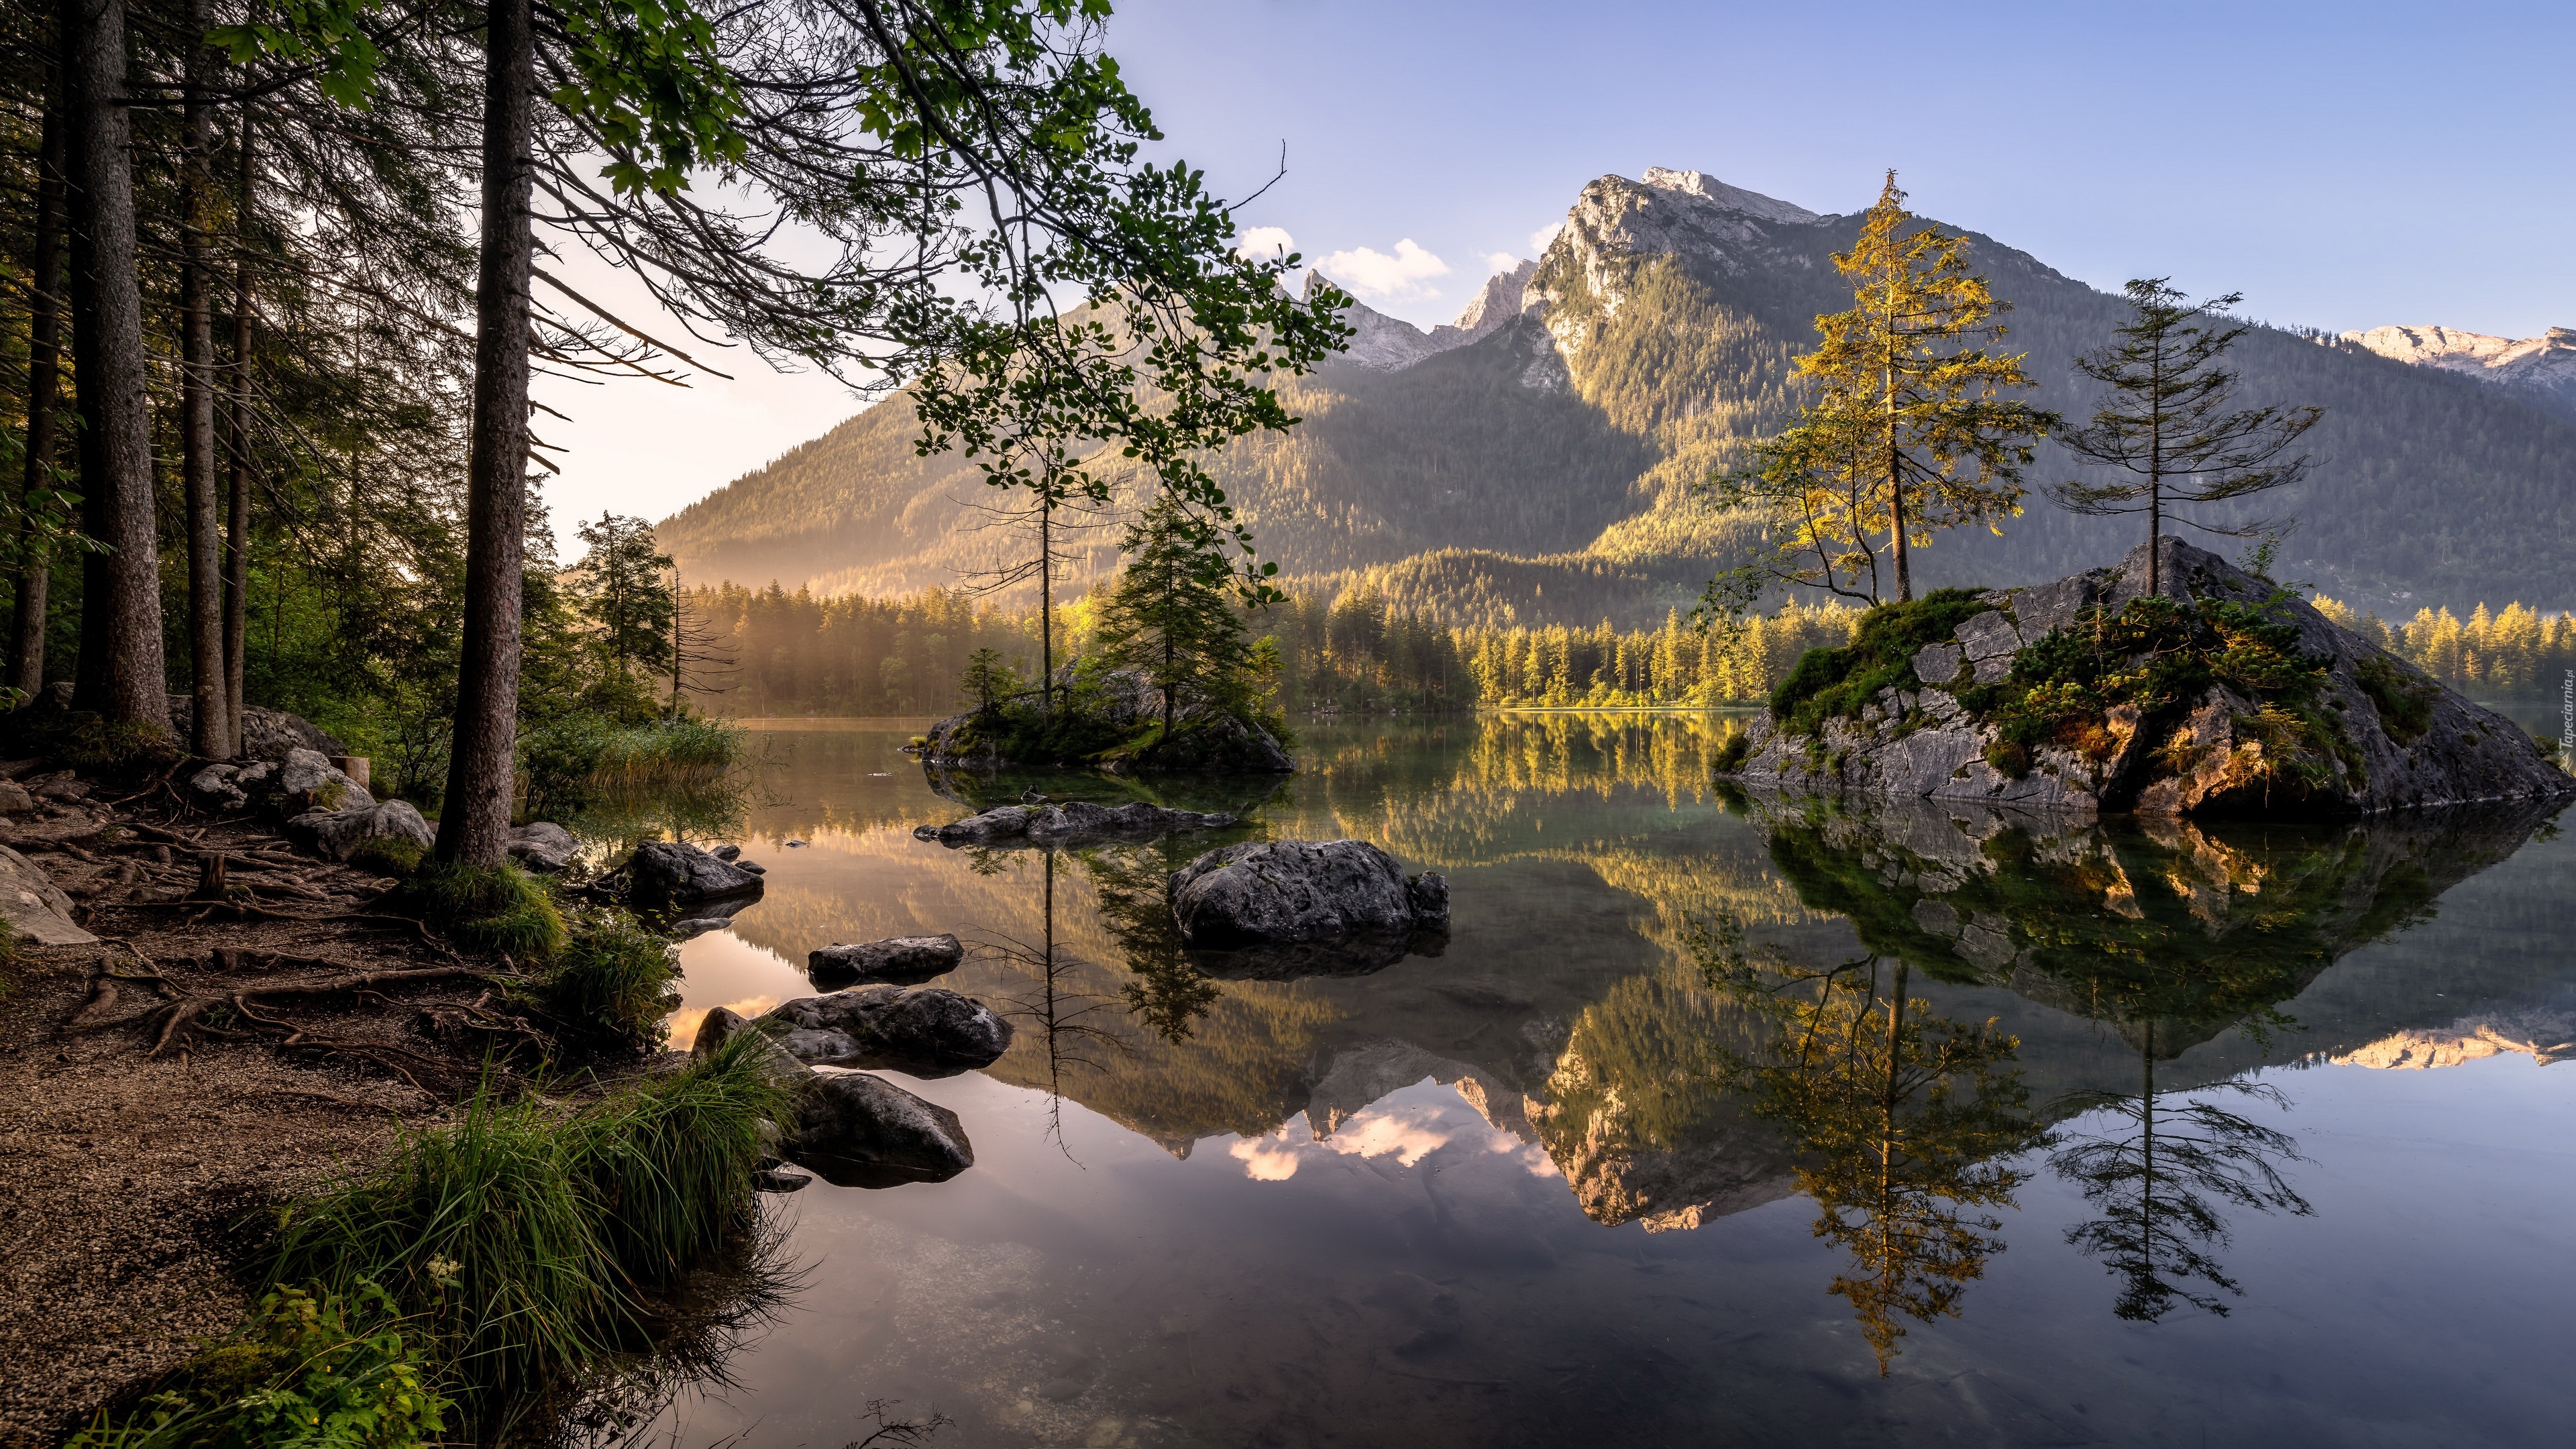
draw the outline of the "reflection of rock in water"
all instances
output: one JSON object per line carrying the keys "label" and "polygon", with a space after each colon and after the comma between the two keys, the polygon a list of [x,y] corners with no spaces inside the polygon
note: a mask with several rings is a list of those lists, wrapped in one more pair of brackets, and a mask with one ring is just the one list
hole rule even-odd
{"label": "reflection of rock in water", "polygon": [[1587,1215],[1606,1225],[1641,1219],[1649,1231],[1687,1229],[1792,1193],[1790,1153],[1774,1130],[1747,1117],[1743,1103],[1717,1086],[1727,1053],[1755,1046],[1759,1025],[1716,996],[1649,977],[1623,980],[1579,1019],[1547,1085],[1547,1101],[1528,1101],[1526,1110]]}
{"label": "reflection of rock in water", "polygon": [[[2407,812],[2350,824],[2293,826],[2087,819],[1909,800],[1866,810],[1768,809],[1761,820],[1775,862],[1811,908],[1847,915],[1865,946],[1956,984],[2003,985],[2026,998],[2080,1016],[2113,1022],[2134,1045],[2150,1020],[2168,1057],[2295,997],[2341,956],[2420,921],[2443,892],[2515,850],[2556,804],[2505,805]],[[2432,1008],[2436,985],[2426,983],[2421,1007]]]}
{"label": "reflection of rock in water", "polygon": [[2576,1013],[2534,1009],[2525,1011],[2474,1015],[2461,1018],[2446,1028],[2407,1029],[2330,1058],[2333,1063],[2383,1069],[2426,1069],[2451,1066],[2498,1055],[2528,1053],[2542,1066],[2576,1055]]}

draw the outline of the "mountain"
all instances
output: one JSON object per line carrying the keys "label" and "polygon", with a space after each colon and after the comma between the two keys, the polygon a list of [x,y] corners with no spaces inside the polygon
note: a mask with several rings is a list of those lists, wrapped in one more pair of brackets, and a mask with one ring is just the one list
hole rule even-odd
{"label": "mountain", "polygon": [[[1490,624],[1658,620],[1747,547],[1755,522],[1705,508],[1693,486],[1796,416],[1790,360],[1812,345],[1814,317],[1851,304],[1830,257],[1857,237],[1860,216],[1822,214],[1693,172],[1651,167],[1640,181],[1606,175],[1585,186],[1542,256],[1491,278],[1454,324],[1428,330],[1358,307],[1351,349],[1307,376],[1276,380],[1297,429],[1244,439],[1212,463],[1241,517],[1293,585],[1326,592],[1369,587],[1434,618]],[[2576,566],[2576,418],[2553,412],[2537,385],[2492,386],[2458,359],[2507,355],[2514,345],[2422,366],[2356,340],[2260,327],[2233,354],[2249,402],[2325,405],[2310,480],[2260,502],[2307,520],[2283,550],[2284,574],[2384,613],[2516,598],[2549,608],[2568,604]],[[970,466],[911,455],[911,415],[893,398],[666,520],[657,533],[692,582],[807,583],[819,591],[885,593],[948,584],[1027,546],[969,505],[993,502]],[[1991,237],[1969,232],[1973,260],[2013,308],[2009,346],[2027,350],[2039,402],[2080,418],[2094,405],[2070,365],[2125,317],[2125,303]],[[2012,583],[2069,574],[2129,551],[2138,527],[2056,511],[2035,493],[2003,535],[1949,533],[1915,556],[1919,584]],[[1073,587],[1116,565],[1111,534],[1097,533],[1073,569]],[[2511,365],[2539,377],[2566,348],[2545,338]],[[2033,484],[2077,473],[2054,449],[2042,449]]]}
{"label": "mountain", "polygon": [[2386,326],[2341,334],[2341,340],[2398,361],[2449,372],[2529,397],[2576,419],[2576,328],[2552,327],[2541,337],[2517,340],[2427,325],[2423,326]]}

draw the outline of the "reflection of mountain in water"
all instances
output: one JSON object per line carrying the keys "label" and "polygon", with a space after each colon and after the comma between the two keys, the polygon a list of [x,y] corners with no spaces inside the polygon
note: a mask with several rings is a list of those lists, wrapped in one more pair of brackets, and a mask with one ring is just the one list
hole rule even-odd
{"label": "reflection of mountain in water", "polygon": [[[1543,1146],[1594,1219],[1680,1229],[1791,1193],[1795,1160],[1777,1132],[1717,1085],[1721,1058],[1762,1042],[1765,1023],[1701,980],[1684,945],[1691,923],[1727,915],[1775,950],[1817,963],[1870,953],[1912,964],[1912,990],[1940,1018],[1983,1022],[2019,1039],[2018,1064],[2037,1112],[2075,1091],[2123,1092],[2139,1080],[2137,1044],[2152,1040],[2165,1087],[2222,1081],[2263,1062],[2350,1052],[2405,1029],[2439,1026],[2549,982],[2556,957],[2535,949],[2426,964],[2404,943],[2335,965],[2360,944],[2398,937],[2448,890],[2517,847],[2536,821],[2528,812],[2454,812],[2332,828],[2113,824],[1939,810],[1730,817],[1707,794],[1708,760],[1734,725],[1718,718],[1546,715],[1429,721],[1398,732],[1311,730],[1302,773],[1261,810],[1250,836],[1372,839],[1452,878],[1457,926],[1448,952],[1355,978],[1206,982],[1177,965],[1160,894],[1163,876],[1208,843],[1192,838],[1071,853],[1055,874],[1053,982],[999,951],[984,951],[941,984],[995,1001],[1092,1001],[1111,1007],[1082,1017],[1099,1034],[1070,1069],[1027,1029],[991,1075],[1066,1096],[1180,1153],[1210,1134],[1261,1135],[1301,1112],[1320,1136],[1393,1091],[1430,1077],[1452,1085],[1496,1127]],[[913,811],[770,815],[849,860],[847,887],[778,883],[739,933],[795,962],[816,945],[944,925],[969,939],[1035,941],[1046,927],[1044,861],[1034,852],[953,855],[908,837]],[[2541,904],[2501,899],[2480,908],[2541,938]]]}

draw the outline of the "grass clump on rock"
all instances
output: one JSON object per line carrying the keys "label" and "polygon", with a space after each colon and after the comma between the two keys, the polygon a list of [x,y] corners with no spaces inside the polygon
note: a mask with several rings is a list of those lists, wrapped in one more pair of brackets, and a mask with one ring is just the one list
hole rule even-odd
{"label": "grass clump on rock", "polygon": [[282,1215],[269,1281],[347,1293],[358,1283],[380,1284],[479,1418],[502,1413],[514,1398],[545,1392],[643,1346],[651,1289],[669,1283],[752,1221],[763,1125],[786,1110],[785,1090],[762,1072],[764,1043],[745,1036],[669,1077],[624,1090],[573,1110],[532,1096],[505,1102],[489,1084],[451,1125],[407,1133],[385,1163],[295,1202]]}
{"label": "grass clump on rock", "polygon": [[1773,692],[1768,706],[1783,732],[1815,736],[1828,718],[1854,717],[1885,688],[1918,688],[1911,661],[1923,647],[1948,640],[1963,621],[1994,608],[1977,589],[1950,588],[1935,591],[1916,601],[1878,606],[1865,614],[1847,647],[1809,649]]}
{"label": "grass clump on rock", "polygon": [[567,930],[561,911],[544,884],[513,864],[479,868],[450,862],[428,861],[412,872],[405,889],[406,898],[422,918],[468,948],[505,954],[518,961],[549,962],[566,946]]}

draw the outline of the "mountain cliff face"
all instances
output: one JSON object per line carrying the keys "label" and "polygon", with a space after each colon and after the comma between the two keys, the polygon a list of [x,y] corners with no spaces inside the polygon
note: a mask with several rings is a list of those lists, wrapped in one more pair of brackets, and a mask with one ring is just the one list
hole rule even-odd
{"label": "mountain cliff face", "polygon": [[[1441,618],[1489,624],[1658,620],[1747,547],[1755,521],[1707,509],[1697,486],[1797,414],[1790,360],[1813,344],[1813,318],[1851,305],[1830,258],[1855,240],[1859,216],[1821,214],[1693,172],[1650,167],[1639,180],[1606,175],[1585,186],[1544,255],[1489,279],[1455,323],[1428,330],[1358,307],[1351,350],[1307,377],[1278,380],[1296,430],[1241,440],[1213,466],[1266,556],[1307,588],[1375,588]],[[2286,575],[2384,611],[2488,600],[2564,606],[2576,563],[2576,417],[2551,411],[2548,390],[2576,356],[2562,335],[2493,347],[2430,328],[2401,356],[2365,338],[2330,346],[2268,327],[2250,332],[2234,354],[2248,402],[2324,404],[2311,480],[2262,504],[2308,520],[2282,552]],[[666,521],[658,535],[692,581],[811,583],[823,591],[894,592],[950,583],[1018,546],[966,504],[990,500],[971,467],[910,455],[910,417],[894,399]],[[1970,232],[1973,259],[2013,308],[2008,346],[2026,350],[2039,402],[2081,418],[2093,405],[2070,366],[2126,316],[2123,302],[1994,239]],[[2001,537],[1955,532],[1916,554],[1916,575],[1931,584],[2010,583],[2074,573],[2137,542],[2126,520],[2077,519],[2034,496]],[[1073,588],[1116,565],[1106,532],[1073,568]],[[2077,474],[2068,458],[2044,448],[2032,485]]]}
{"label": "mountain cliff face", "polygon": [[2341,340],[2398,361],[2460,375],[2510,392],[2518,392],[2576,418],[2576,328],[2552,327],[2541,337],[2516,340],[2435,326],[2386,326],[2343,333]]}

